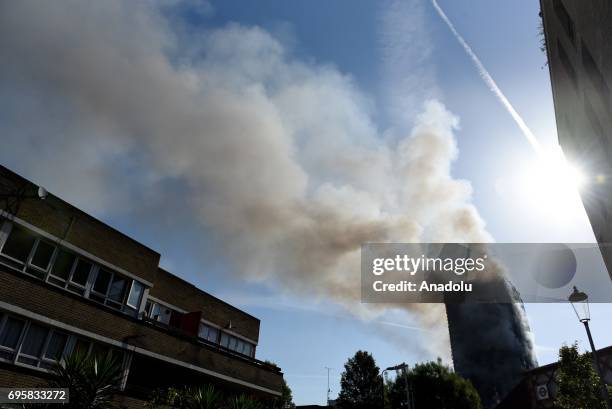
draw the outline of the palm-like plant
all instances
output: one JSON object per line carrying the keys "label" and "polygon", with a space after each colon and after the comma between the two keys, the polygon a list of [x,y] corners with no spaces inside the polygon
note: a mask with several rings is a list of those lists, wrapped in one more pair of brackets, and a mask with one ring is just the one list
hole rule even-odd
{"label": "palm-like plant", "polygon": [[216,390],[212,385],[209,385],[205,387],[190,389],[188,393],[189,394],[188,409],[219,409],[222,399],[221,393]]}
{"label": "palm-like plant", "polygon": [[262,404],[244,395],[231,397],[224,399],[223,395],[211,385],[200,387],[187,388],[189,387],[177,388],[171,387],[164,390],[158,390],[154,392],[146,406],[149,409],[171,408],[174,409],[265,409]]}
{"label": "palm-like plant", "polygon": [[98,358],[79,353],[75,353],[64,358],[55,368],[55,378],[51,383],[51,387],[69,388],[69,402],[68,408],[91,409],[103,409],[112,408],[113,396],[119,388],[121,381],[121,367],[117,361],[111,357]]}
{"label": "palm-like plant", "polygon": [[147,405],[148,409],[154,409],[170,407],[173,409],[219,409],[223,408],[223,395],[215,389],[211,384],[204,387],[182,388],[179,389],[171,387],[166,390],[156,390]]}
{"label": "palm-like plant", "polygon": [[229,400],[227,404],[228,409],[263,409],[263,406],[258,402],[244,395],[240,395]]}

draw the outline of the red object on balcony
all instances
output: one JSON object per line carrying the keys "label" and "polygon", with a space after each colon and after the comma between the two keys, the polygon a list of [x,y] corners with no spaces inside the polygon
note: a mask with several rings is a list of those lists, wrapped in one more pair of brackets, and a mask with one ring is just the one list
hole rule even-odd
{"label": "red object on balcony", "polygon": [[187,313],[182,315],[180,325],[180,329],[189,334],[194,336],[198,336],[199,326],[201,321],[202,315],[202,311],[198,311],[194,312]]}
{"label": "red object on balcony", "polygon": [[168,324],[171,327],[177,328],[181,328],[182,316],[185,315],[181,313],[174,310],[171,310],[170,317]]}

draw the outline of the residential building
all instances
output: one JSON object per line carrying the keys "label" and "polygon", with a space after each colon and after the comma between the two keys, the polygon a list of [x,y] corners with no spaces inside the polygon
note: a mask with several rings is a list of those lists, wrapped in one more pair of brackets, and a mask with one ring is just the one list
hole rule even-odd
{"label": "residential building", "polygon": [[[596,238],[599,243],[612,243],[612,120],[612,23],[612,3],[608,0],[541,0],[541,14],[551,80],[559,142],[568,161],[583,169],[588,176],[589,183],[581,190],[582,199]],[[612,247],[602,247],[602,252],[608,271],[612,279]]]}
{"label": "residential building", "polygon": [[[495,409],[555,409],[554,400],[558,389],[555,379],[555,373],[558,363],[553,363],[530,370],[526,373],[522,380]],[[597,354],[604,375],[605,380],[608,384],[612,384],[612,346],[598,350]]]}
{"label": "residential building", "polygon": [[111,355],[122,365],[123,375],[118,402],[126,408],[140,407],[154,389],[176,385],[214,384],[218,389],[265,398],[280,397],[283,374],[277,366],[256,359],[260,321],[159,267],[160,254],[38,187],[0,165],[0,387],[32,387],[45,385],[54,366],[64,356],[79,350],[96,356]]}

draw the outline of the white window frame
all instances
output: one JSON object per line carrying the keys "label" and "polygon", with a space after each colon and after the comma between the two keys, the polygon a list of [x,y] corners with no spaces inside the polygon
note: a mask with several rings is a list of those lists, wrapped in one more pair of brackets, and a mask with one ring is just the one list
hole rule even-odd
{"label": "white window frame", "polygon": [[[127,306],[134,309],[134,310],[138,310],[140,306],[142,298],[144,294],[145,286],[140,282],[136,280],[132,280],[132,283],[126,297],[125,304]],[[135,285],[140,285],[141,289],[141,293],[138,297],[138,299],[134,305],[130,304],[130,300],[133,290],[134,292]]]}
{"label": "white window frame", "polygon": [[13,354],[12,359],[8,360],[0,357],[0,361],[15,363],[16,358],[21,345],[24,334],[27,328],[29,327],[27,319],[19,318],[8,314],[4,314],[0,320],[0,333],[1,335],[7,322],[9,318],[11,318],[22,321],[24,324],[18,337],[18,340],[15,348],[11,348],[1,345],[0,346],[0,350],[11,353]]}
{"label": "white window frame", "polygon": [[[42,327],[44,327],[47,331],[39,357],[23,353],[22,350],[23,344],[32,325],[32,321],[27,321],[27,329],[22,337],[18,352],[16,353],[14,362],[17,364],[44,369],[48,369],[40,366],[43,363],[53,365],[60,362],[46,357],[46,356],[50,341],[55,332],[65,335],[67,338],[60,356],[60,361],[64,355],[65,356],[71,335],[65,332],[59,331],[52,327],[43,324],[37,323],[36,324]],[[20,357],[24,357],[31,360],[36,361],[36,365],[19,361]]]}
{"label": "white window frame", "polygon": [[[90,282],[94,268],[96,267],[95,263],[77,255],[72,267],[69,277],[66,281],[67,284],[66,289],[70,285],[80,288],[84,290],[83,297],[87,291],[89,281]],[[77,266],[80,261],[91,265],[90,269],[89,269],[87,278],[84,284],[77,283],[73,281],[74,274]]]}
{"label": "white window frame", "polygon": [[[45,279],[54,263],[56,256],[58,252],[58,246],[49,242],[48,240],[44,240],[38,236],[33,248],[28,258],[27,266],[35,269],[45,274]],[[32,261],[36,253],[41,242],[44,242],[53,247],[53,251],[49,260],[46,268],[35,265]]]}
{"label": "white window frame", "polygon": [[[201,321],[199,325],[198,332],[198,338],[207,342],[215,344],[219,344],[220,340],[221,329],[217,326],[211,325],[207,322]],[[209,337],[204,337],[200,336],[200,334],[202,326],[204,326],[208,328],[208,334],[210,333],[210,329],[216,331],[216,335],[215,340],[211,340],[207,338]]]}
{"label": "white window frame", "polygon": [[[47,282],[58,287],[66,289],[66,286],[71,276],[76,264],[76,262],[79,258],[77,254],[63,249],[58,248],[55,254],[52,265],[50,267],[47,275],[44,282]],[[66,279],[55,275],[52,272],[54,266],[61,251],[75,256],[71,266]],[[49,281],[49,278],[52,278],[56,280],[60,281],[64,283],[63,287],[53,282]]]}
{"label": "white window frame", "polygon": [[[241,337],[236,336],[221,329],[221,333],[219,337],[219,345],[224,348],[230,351],[241,355],[251,357],[249,358],[254,358],[256,344],[253,343]],[[244,345],[249,344],[251,347],[251,354],[244,353]],[[228,339],[227,346],[223,345],[222,341],[224,334]]]}
{"label": "white window frame", "polygon": [[[0,346],[0,351],[6,351],[12,354],[11,359],[0,358],[0,362],[7,362],[17,366],[33,369],[45,372],[52,372],[52,370],[44,365],[54,365],[73,352],[77,342],[80,340],[88,344],[86,356],[92,355],[95,345],[100,345],[108,349],[105,357],[112,356],[117,353],[122,357],[118,362],[122,369],[122,372],[125,378],[129,372],[129,365],[131,361],[131,352],[121,347],[111,344],[79,335],[61,328],[57,328],[45,322],[41,322],[17,315],[10,314],[0,311],[0,334],[2,333],[8,319],[12,318],[21,322],[24,324],[19,335],[17,343],[15,348],[11,348]],[[32,324],[39,325],[47,330],[41,351],[39,356],[33,356],[22,352],[25,340]],[[51,339],[57,333],[66,336],[66,341],[63,347],[59,360],[56,360],[46,357]],[[29,362],[19,362],[21,356],[36,362],[36,365]],[[123,388],[125,387],[125,382],[122,382]]]}
{"label": "white window frame", "polygon": [[[39,238],[35,233],[33,233],[23,226],[19,226],[30,233],[35,239],[34,243],[28,254],[25,261],[18,260],[4,253],[4,249],[5,245],[13,230],[14,224],[8,221],[4,221],[3,225],[3,232],[6,234],[3,238],[0,249],[0,255],[13,262],[18,263],[21,267],[20,271],[25,272],[30,260],[37,245],[37,242]],[[4,227],[6,225],[10,226],[7,228]]]}

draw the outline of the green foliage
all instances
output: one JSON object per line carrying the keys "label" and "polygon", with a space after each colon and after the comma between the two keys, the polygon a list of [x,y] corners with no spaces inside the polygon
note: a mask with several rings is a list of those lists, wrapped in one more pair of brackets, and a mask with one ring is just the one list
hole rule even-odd
{"label": "green foliage", "polygon": [[[267,402],[265,406],[274,409],[291,409],[295,408],[295,404],[293,403],[292,392],[285,379],[283,377],[282,382],[282,394],[280,398],[276,398]],[[277,364],[269,360],[265,360],[264,363],[269,366],[280,370]]]}
{"label": "green foliage", "polygon": [[55,376],[48,386],[60,388],[69,388],[69,397],[70,403],[62,407],[68,408],[89,409],[101,409],[112,408],[113,396],[119,388],[121,381],[121,367],[115,359],[109,357],[103,358],[97,358],[79,353],[74,353],[61,361],[54,370]]}
{"label": "green foliage", "polygon": [[219,409],[224,407],[223,397],[220,392],[216,391],[212,385],[208,385],[203,387],[183,388],[180,389],[171,387],[167,389],[155,391],[146,406],[150,409],[164,408],[169,407],[176,409]]}
{"label": "green foliage", "polygon": [[274,409],[291,409],[295,408],[295,404],[293,402],[292,396],[292,392],[290,388],[283,377],[282,384],[282,394],[280,398],[275,401],[273,405],[272,405]]}
{"label": "green foliage", "polygon": [[606,405],[603,399],[601,399],[601,389],[599,377],[593,367],[593,359],[591,354],[587,352],[583,354],[579,354],[577,343],[575,343],[570,346],[565,345],[560,348],[559,353],[559,364],[558,368],[555,372],[555,381],[558,387],[554,402],[556,407],[563,409],[605,409]]}
{"label": "green foliage", "polygon": [[399,408],[406,407],[406,377],[411,388],[414,398],[415,407],[443,409],[481,409],[482,407],[479,395],[471,383],[455,373],[448,367],[443,365],[440,359],[436,362],[429,362],[417,365],[405,374],[401,373],[396,379],[388,384],[389,390],[389,400],[392,408]]}
{"label": "green foliage", "polygon": [[249,398],[244,395],[240,395],[242,396],[235,397],[229,400],[227,405],[227,409],[264,409],[262,405],[258,402]]}
{"label": "green foliage", "polygon": [[175,388],[171,387],[167,389],[155,391],[146,405],[147,409],[159,409],[163,408],[180,409],[264,409],[265,407],[259,402],[245,395],[225,397],[211,385],[200,387],[195,387]]}
{"label": "green foliage", "polygon": [[207,385],[209,386],[199,388],[191,389],[189,395],[189,409],[217,409],[222,401],[222,396],[220,392],[216,391],[212,385]]}
{"label": "green foliage", "polygon": [[345,369],[341,377],[341,390],[338,396],[337,404],[340,408],[347,409],[382,409],[383,405],[383,400],[382,378],[380,375],[380,370],[376,364],[372,355],[364,351],[358,351],[353,357],[349,359],[345,365]]}

